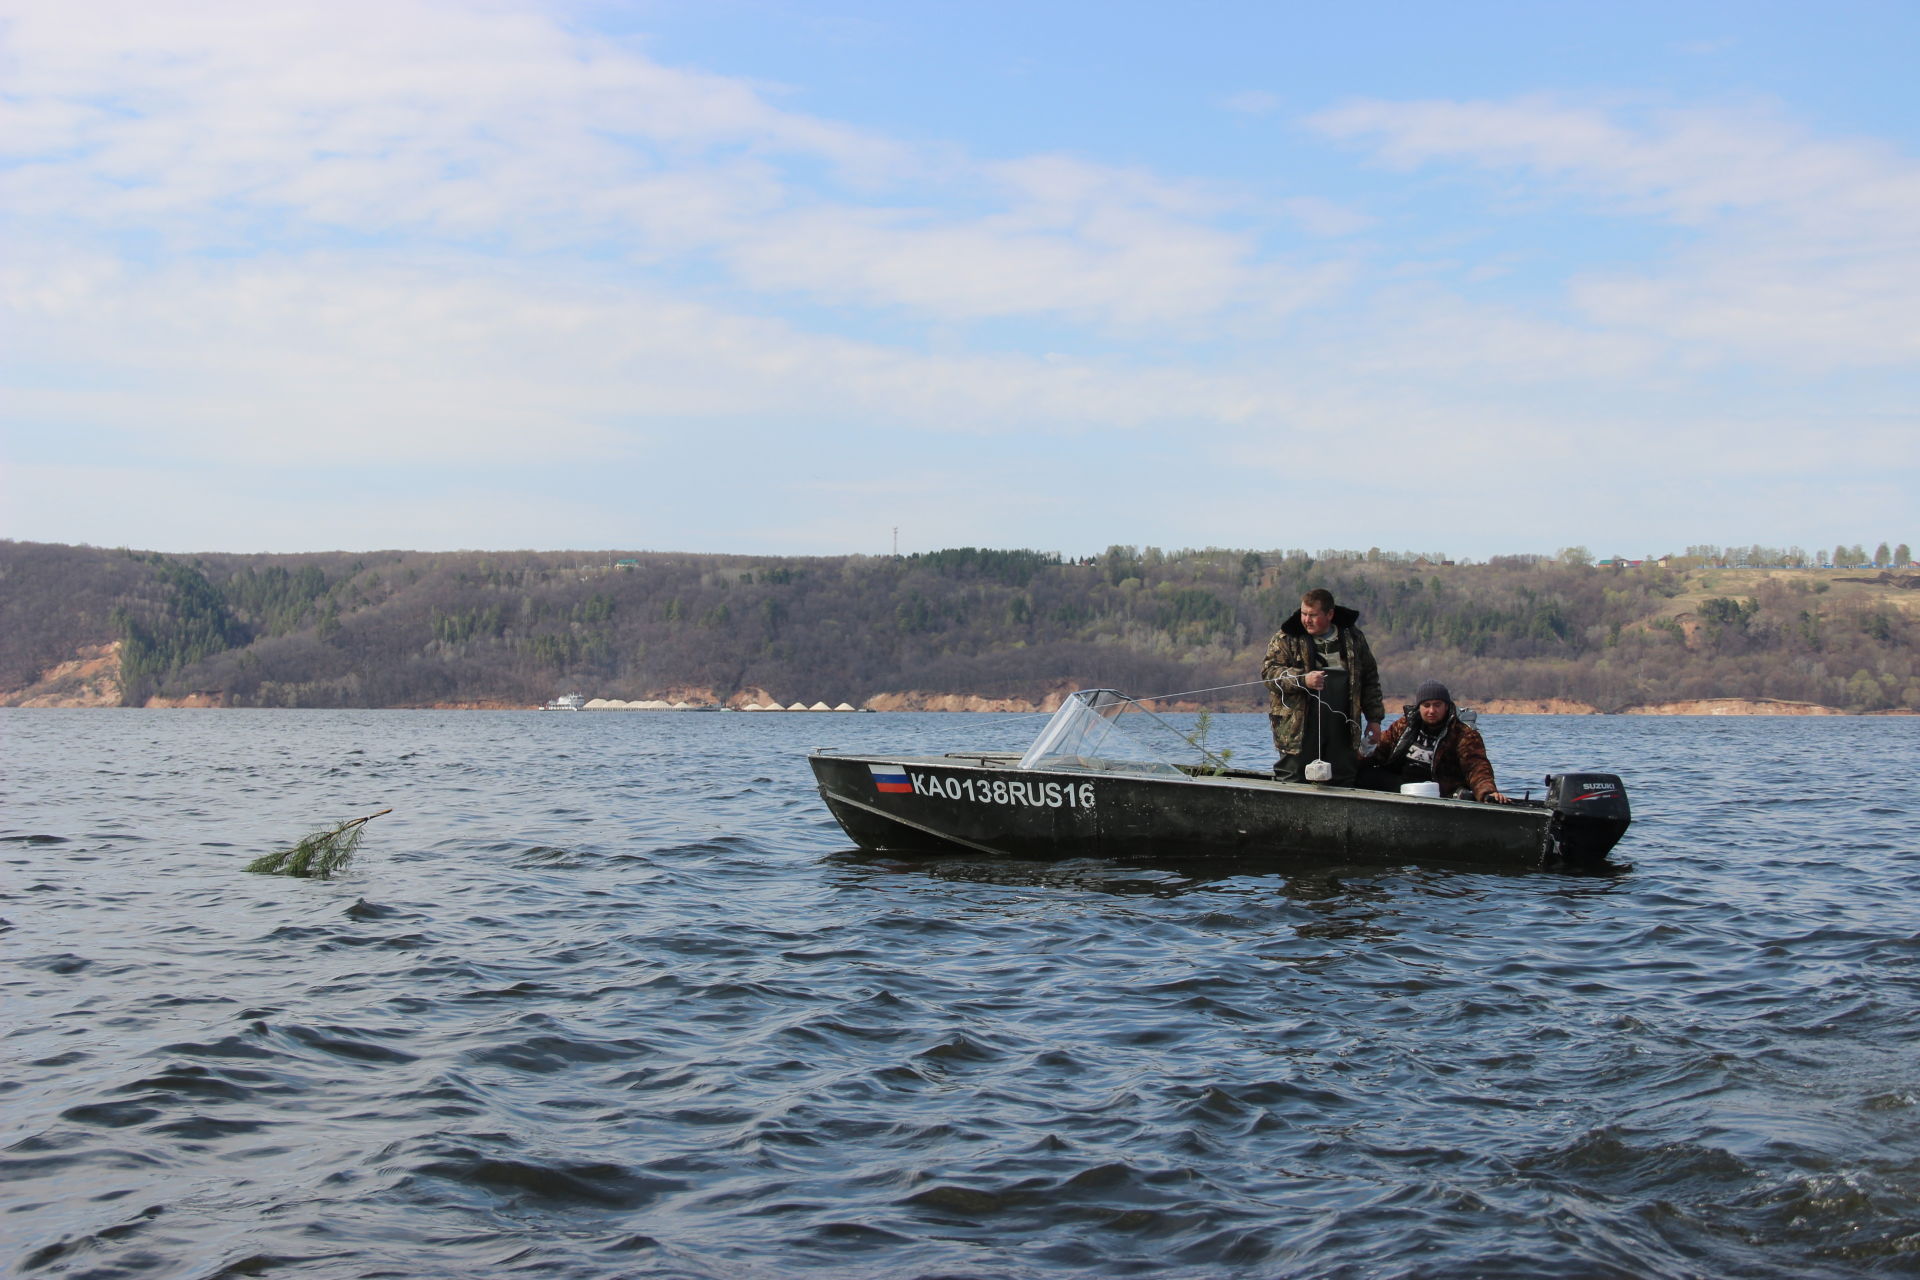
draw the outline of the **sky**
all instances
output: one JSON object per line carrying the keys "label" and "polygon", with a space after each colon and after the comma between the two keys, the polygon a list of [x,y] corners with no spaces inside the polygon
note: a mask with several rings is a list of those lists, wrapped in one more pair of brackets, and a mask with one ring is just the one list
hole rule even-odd
{"label": "sky", "polygon": [[771,0],[239,1],[0,0],[0,538],[171,551],[622,549],[777,555],[883,554],[970,545],[1094,554],[1110,546],[1412,550],[1473,559],[1570,547],[1640,557],[1704,543],[1818,547],[1920,538],[1920,6],[1912,3],[1207,3]]}

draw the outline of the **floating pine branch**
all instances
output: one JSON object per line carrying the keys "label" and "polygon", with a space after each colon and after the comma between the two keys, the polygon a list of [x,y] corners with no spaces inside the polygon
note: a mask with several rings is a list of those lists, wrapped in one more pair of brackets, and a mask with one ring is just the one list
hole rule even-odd
{"label": "floating pine branch", "polygon": [[345,868],[360,844],[366,822],[393,811],[389,808],[343,822],[330,829],[312,833],[290,848],[264,855],[250,862],[246,868],[248,872],[324,879]]}

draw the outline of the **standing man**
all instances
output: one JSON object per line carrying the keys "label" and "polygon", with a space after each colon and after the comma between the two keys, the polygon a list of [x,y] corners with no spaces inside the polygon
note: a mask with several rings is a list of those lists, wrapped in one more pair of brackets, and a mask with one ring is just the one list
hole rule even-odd
{"label": "standing man", "polygon": [[1261,672],[1270,689],[1270,723],[1279,759],[1273,772],[1280,781],[1305,782],[1308,763],[1321,758],[1332,767],[1331,784],[1348,787],[1356,782],[1359,744],[1377,740],[1384,708],[1377,666],[1363,633],[1356,627],[1357,611],[1336,605],[1330,591],[1319,587],[1304,594],[1299,610],[1286,620],[1270,642]]}

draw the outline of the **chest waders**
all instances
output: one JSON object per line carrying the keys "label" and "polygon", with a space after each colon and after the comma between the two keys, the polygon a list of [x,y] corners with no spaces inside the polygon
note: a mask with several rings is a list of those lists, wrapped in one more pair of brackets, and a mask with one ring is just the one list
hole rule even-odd
{"label": "chest waders", "polygon": [[[1335,777],[1335,765],[1326,758],[1326,726],[1334,708],[1343,708],[1335,727],[1337,733],[1345,732],[1347,716],[1343,713],[1349,700],[1349,672],[1344,669],[1323,669],[1326,680],[1309,705],[1314,722],[1316,752],[1314,760],[1306,767],[1305,778],[1311,782],[1327,782]],[[1350,781],[1353,771],[1352,751],[1350,737],[1336,740],[1335,756],[1346,765],[1344,771]]]}

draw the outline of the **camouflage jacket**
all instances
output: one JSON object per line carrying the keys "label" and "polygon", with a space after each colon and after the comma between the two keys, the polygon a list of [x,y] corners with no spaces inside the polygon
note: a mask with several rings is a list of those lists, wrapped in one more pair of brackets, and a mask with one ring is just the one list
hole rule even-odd
{"label": "camouflage jacket", "polygon": [[[1479,731],[1451,716],[1435,751],[1432,765],[1433,779],[1439,786],[1443,795],[1451,795],[1461,787],[1470,787],[1475,800],[1483,800],[1497,789],[1492,768]],[[1397,773],[1403,768],[1413,735],[1408,731],[1418,720],[1418,708],[1408,705],[1403,716],[1384,732],[1372,758],[1377,763]]]}
{"label": "camouflage jacket", "polygon": [[[1301,681],[1307,672],[1318,667],[1313,645],[1296,611],[1272,637],[1262,667],[1262,677],[1268,684],[1275,745],[1284,755],[1301,752],[1305,736],[1306,709],[1313,696]],[[1364,635],[1356,626],[1358,612],[1345,606],[1335,606],[1333,625],[1339,636],[1348,676],[1348,706],[1334,709],[1346,714],[1356,751],[1361,740],[1363,721],[1381,722],[1384,718],[1384,706],[1377,666]]]}

